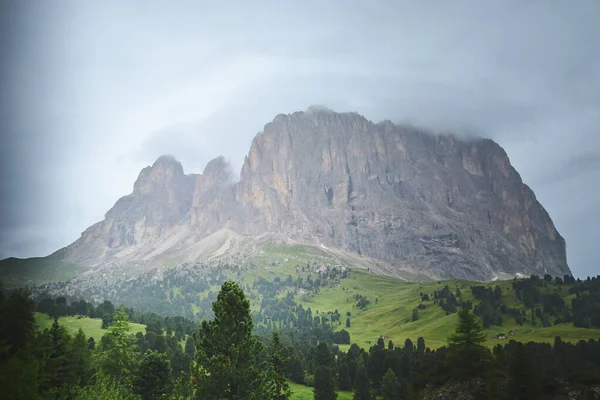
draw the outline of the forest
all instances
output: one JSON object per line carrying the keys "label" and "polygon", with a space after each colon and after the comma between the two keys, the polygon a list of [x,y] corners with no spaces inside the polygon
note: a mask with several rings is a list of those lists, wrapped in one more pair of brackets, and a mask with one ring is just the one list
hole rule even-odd
{"label": "forest", "polygon": [[[592,339],[571,344],[556,336],[553,344],[510,341],[489,349],[484,343],[483,325],[477,311],[458,305],[458,322],[446,345],[436,349],[429,349],[423,336],[398,343],[380,338],[366,349],[354,343],[343,352],[337,344],[352,343],[350,336],[344,329],[335,331],[331,320],[350,323],[350,316],[331,313],[317,315],[293,302],[292,296],[272,297],[264,302],[261,312],[251,312],[250,302],[241,286],[232,281],[224,281],[212,304],[212,318],[196,322],[180,317],[162,317],[157,314],[114,306],[107,301],[94,305],[84,301],[67,302],[65,298],[45,298],[35,302],[26,290],[1,291],[0,304],[0,393],[7,399],[287,399],[291,396],[290,382],[312,387],[315,400],[337,399],[337,390],[353,392],[354,399],[420,399],[439,398],[440,392],[455,399],[466,393],[478,399],[543,399],[574,392],[581,399],[598,398],[593,389],[600,384],[600,342]],[[572,318],[584,324],[597,323],[598,279],[591,279],[574,285]],[[58,322],[58,317],[67,313],[102,318],[105,332],[98,344],[81,330],[72,336]],[[544,283],[542,278],[517,283],[522,297],[535,296],[535,288]],[[34,313],[37,309],[56,318],[51,327],[42,331],[36,327]],[[493,303],[499,294],[474,287],[475,297]],[[146,323],[146,332],[133,335],[128,324],[133,321]],[[556,307],[555,314],[560,315],[560,305],[548,300],[547,315]],[[265,324],[264,319],[284,310],[288,313],[270,321]],[[268,291],[272,282],[257,280],[263,291]]]}

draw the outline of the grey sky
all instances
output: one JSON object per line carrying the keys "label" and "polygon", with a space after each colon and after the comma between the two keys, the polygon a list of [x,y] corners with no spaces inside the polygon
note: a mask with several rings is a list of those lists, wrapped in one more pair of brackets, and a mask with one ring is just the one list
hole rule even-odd
{"label": "grey sky", "polygon": [[75,240],[86,227],[100,220],[119,197],[131,192],[138,171],[163,153],[174,154],[189,172],[200,172],[209,160],[221,154],[231,160],[238,171],[254,135],[278,113],[289,113],[318,103],[339,111],[356,111],[375,121],[386,119],[440,129],[471,132],[498,140],[527,184],[531,186],[567,241],[569,264],[577,277],[600,273],[600,253],[595,242],[600,202],[600,1],[574,1],[491,1],[370,2],[362,1],[184,2],[156,2],[4,1],[0,6],[0,100],[1,168],[0,257],[45,255]]}

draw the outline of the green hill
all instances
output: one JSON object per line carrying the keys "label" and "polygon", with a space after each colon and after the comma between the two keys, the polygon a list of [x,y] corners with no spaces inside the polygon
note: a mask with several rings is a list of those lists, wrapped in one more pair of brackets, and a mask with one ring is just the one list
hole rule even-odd
{"label": "green hill", "polygon": [[13,258],[8,258],[0,261],[0,279],[6,287],[20,287],[55,282],[66,281],[77,275],[86,269],[77,265],[55,260],[51,257],[38,257],[25,259]]}
{"label": "green hill", "polygon": [[[453,290],[460,287],[464,301],[476,301],[471,293],[470,286],[501,287],[503,294],[502,303],[508,306],[522,306],[517,300],[510,281],[483,283],[457,280],[434,282],[412,283],[353,270],[349,279],[341,280],[337,286],[321,288],[318,293],[299,300],[303,305],[321,313],[336,310],[343,316],[350,312],[351,327],[346,328],[342,320],[337,329],[347,328],[351,336],[352,341],[365,348],[374,343],[380,335],[385,335],[395,343],[403,343],[406,338],[414,340],[419,337],[425,337],[428,347],[435,348],[445,345],[448,337],[454,330],[457,322],[457,313],[447,314],[441,307],[434,303],[433,294],[447,286]],[[600,328],[576,328],[572,322],[543,327],[541,322],[534,327],[530,320],[520,325],[511,316],[504,316],[503,326],[492,326],[485,331],[488,336],[488,344],[491,348],[498,343],[497,334],[504,333],[511,339],[519,341],[553,342],[555,337],[559,336],[566,341],[576,342],[582,339],[600,338]],[[366,297],[371,302],[364,310],[357,307],[354,296],[358,294]],[[412,321],[413,310],[421,304],[426,308],[418,310],[418,320]],[[429,294],[430,301],[422,301],[420,293]],[[566,300],[570,299],[567,289],[563,288],[562,295]],[[514,328],[516,334],[509,337],[508,332]],[[552,286],[549,291],[556,289]]]}
{"label": "green hill", "polygon": [[[94,318],[70,316],[59,317],[59,324],[65,327],[70,334],[75,335],[81,327],[87,338],[88,337],[93,337],[97,344],[100,341],[102,336],[108,331],[101,328],[102,324],[102,320],[99,318]],[[35,319],[40,331],[51,327],[53,320],[46,314],[35,312]],[[137,323],[130,323],[131,332],[135,334],[139,332],[145,333],[145,326]]]}

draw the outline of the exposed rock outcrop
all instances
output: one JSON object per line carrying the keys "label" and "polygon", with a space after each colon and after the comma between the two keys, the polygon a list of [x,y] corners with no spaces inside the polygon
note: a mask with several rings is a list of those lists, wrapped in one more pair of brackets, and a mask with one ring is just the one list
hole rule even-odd
{"label": "exposed rock outcrop", "polygon": [[[141,172],[132,194],[119,200],[102,221],[86,230],[80,239],[62,251],[66,260],[94,265],[110,262],[115,257],[134,261],[144,255],[144,260],[151,261],[144,246],[165,247],[163,251],[185,255],[186,247],[222,229],[248,238],[266,234],[274,240],[323,246],[368,259],[386,266],[386,273],[405,270],[436,278],[467,278],[485,280],[522,273],[561,275],[570,273],[566,260],[565,242],[556,229],[550,217],[511,165],[507,155],[499,145],[488,139],[460,140],[450,135],[437,135],[411,127],[395,125],[388,121],[375,124],[356,113],[337,113],[327,110],[312,109],[288,115],[279,115],[254,138],[237,183],[231,183],[231,167],[222,157],[212,160],[201,175],[185,176],[180,164],[170,157],[162,157]],[[175,230],[186,233],[175,249],[158,243]]]}

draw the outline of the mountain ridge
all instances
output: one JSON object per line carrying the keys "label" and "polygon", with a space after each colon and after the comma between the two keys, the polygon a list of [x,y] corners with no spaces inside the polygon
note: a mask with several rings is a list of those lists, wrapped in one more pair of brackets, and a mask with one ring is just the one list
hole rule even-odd
{"label": "mountain ridge", "polygon": [[190,262],[225,257],[244,260],[256,253],[264,243],[299,244],[313,246],[347,258],[348,262],[393,276],[416,275],[429,279],[462,278],[485,280],[514,277],[516,273],[563,276],[570,273],[566,260],[565,242],[546,211],[512,165],[505,151],[491,139],[472,138],[467,141],[385,121],[374,123],[356,112],[342,113],[312,107],[308,111],[277,115],[253,140],[237,181],[232,181],[232,166],[221,156],[209,161],[202,174],[185,174],[182,166],[173,156],[162,156],[139,173],[132,193],[119,199],[103,220],[89,227],[77,241],[53,254],[66,262],[93,268],[108,265],[154,265],[169,260]]}

